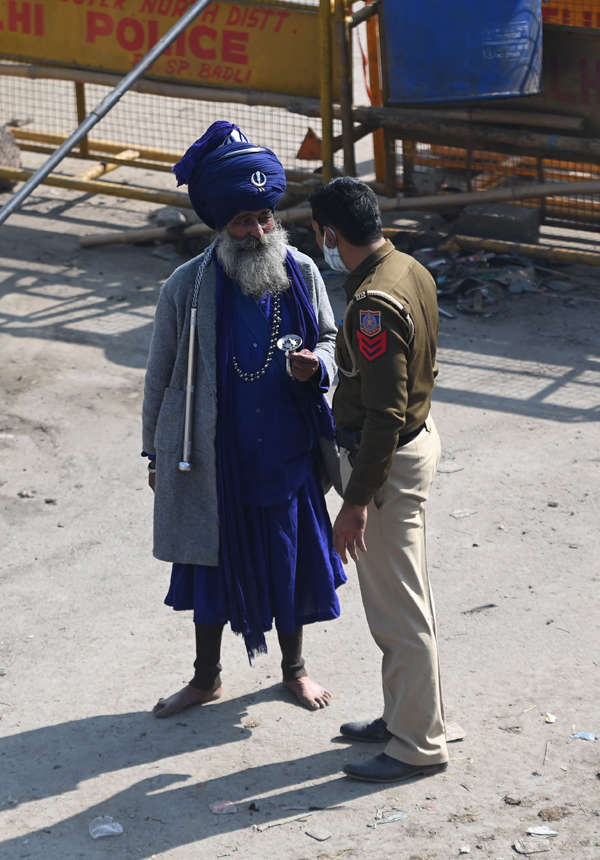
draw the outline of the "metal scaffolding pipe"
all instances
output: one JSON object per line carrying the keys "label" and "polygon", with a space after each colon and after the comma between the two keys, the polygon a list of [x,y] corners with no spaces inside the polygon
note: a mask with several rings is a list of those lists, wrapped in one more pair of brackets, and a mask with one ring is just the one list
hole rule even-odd
{"label": "metal scaffolding pipe", "polygon": [[600,180],[589,180],[587,181],[577,181],[542,183],[535,183],[488,191],[448,193],[390,200],[380,203],[380,209],[385,210],[401,210],[442,209],[452,206],[464,206],[470,204],[519,201],[531,198],[541,198],[557,196],[569,196],[600,194]]}
{"label": "metal scaffolding pipe", "polygon": [[116,104],[132,85],[158,58],[177,38],[181,33],[200,13],[212,0],[198,0],[154,46],[148,53],[91,112],[87,117],[71,135],[29,179],[0,211],[0,225],[23,203],[29,195],[88,133]]}

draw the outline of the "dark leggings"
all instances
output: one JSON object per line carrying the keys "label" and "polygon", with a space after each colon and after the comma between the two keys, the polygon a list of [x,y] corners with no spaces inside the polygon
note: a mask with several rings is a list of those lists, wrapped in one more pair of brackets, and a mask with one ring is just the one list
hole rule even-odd
{"label": "dark leggings", "polygon": [[[196,659],[194,663],[195,673],[194,678],[190,681],[190,685],[199,689],[212,691],[221,686],[221,666],[220,659],[222,634],[224,625],[205,625],[195,624],[196,650]],[[302,656],[303,627],[299,626],[293,634],[283,634],[277,631],[282,655],[282,660],[281,664],[284,680],[295,680],[306,675],[305,662]]]}

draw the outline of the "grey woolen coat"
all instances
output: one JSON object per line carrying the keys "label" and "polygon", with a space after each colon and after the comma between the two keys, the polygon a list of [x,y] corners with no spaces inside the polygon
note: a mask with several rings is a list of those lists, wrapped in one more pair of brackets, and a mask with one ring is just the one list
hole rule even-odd
{"label": "grey woolen coat", "polygon": [[[215,448],[217,413],[216,355],[216,265],[210,261],[201,280],[198,302],[195,385],[192,430],[192,470],[187,473],[177,470],[182,456],[190,313],[196,273],[204,255],[200,255],[178,268],[163,285],[157,306],[145,380],[143,411],[143,449],[150,454],[156,454],[156,485],[154,505],[154,556],[165,561],[214,566],[219,563],[219,531]],[[300,268],[318,320],[319,340],[313,352],[323,361],[331,382],[336,372],[334,357],[336,329],[333,314],[322,278],[314,262],[295,248],[290,248]]]}

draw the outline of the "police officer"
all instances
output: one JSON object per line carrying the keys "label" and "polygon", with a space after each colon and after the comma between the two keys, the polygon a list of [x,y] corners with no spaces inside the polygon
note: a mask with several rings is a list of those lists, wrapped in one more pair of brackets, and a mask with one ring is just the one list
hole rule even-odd
{"label": "police officer", "polygon": [[435,282],[425,268],[384,239],[376,196],[366,184],[346,177],[332,180],[311,197],[314,235],[330,268],[348,274],[344,284],[348,305],[336,342],[339,383],[332,403],[342,456],[344,501],[334,526],[334,546],[346,564],[349,555],[356,561],[365,614],[373,637],[382,652],[383,716],[374,720],[345,723],[340,729],[342,736],[355,741],[385,742],[385,751],[361,763],[348,763],[343,770],[351,777],[374,782],[395,782],[444,770],[448,760],[439,672],[434,608],[427,571],[425,547],[425,506],[441,452],[439,436],[429,412],[435,376],[438,314]]}

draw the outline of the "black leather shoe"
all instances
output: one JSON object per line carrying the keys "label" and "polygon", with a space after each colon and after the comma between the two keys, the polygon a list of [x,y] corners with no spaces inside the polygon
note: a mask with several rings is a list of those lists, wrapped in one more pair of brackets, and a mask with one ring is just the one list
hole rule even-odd
{"label": "black leather shoe", "polygon": [[340,726],[340,734],[346,738],[353,740],[367,742],[387,742],[392,737],[391,733],[387,730],[386,724],[382,718],[378,718],[370,722],[366,721],[349,722]]}
{"label": "black leather shoe", "polygon": [[448,764],[418,765],[410,765],[382,753],[363,762],[346,764],[343,769],[346,774],[352,778],[370,782],[398,782],[416,778],[430,776],[446,770]]}

